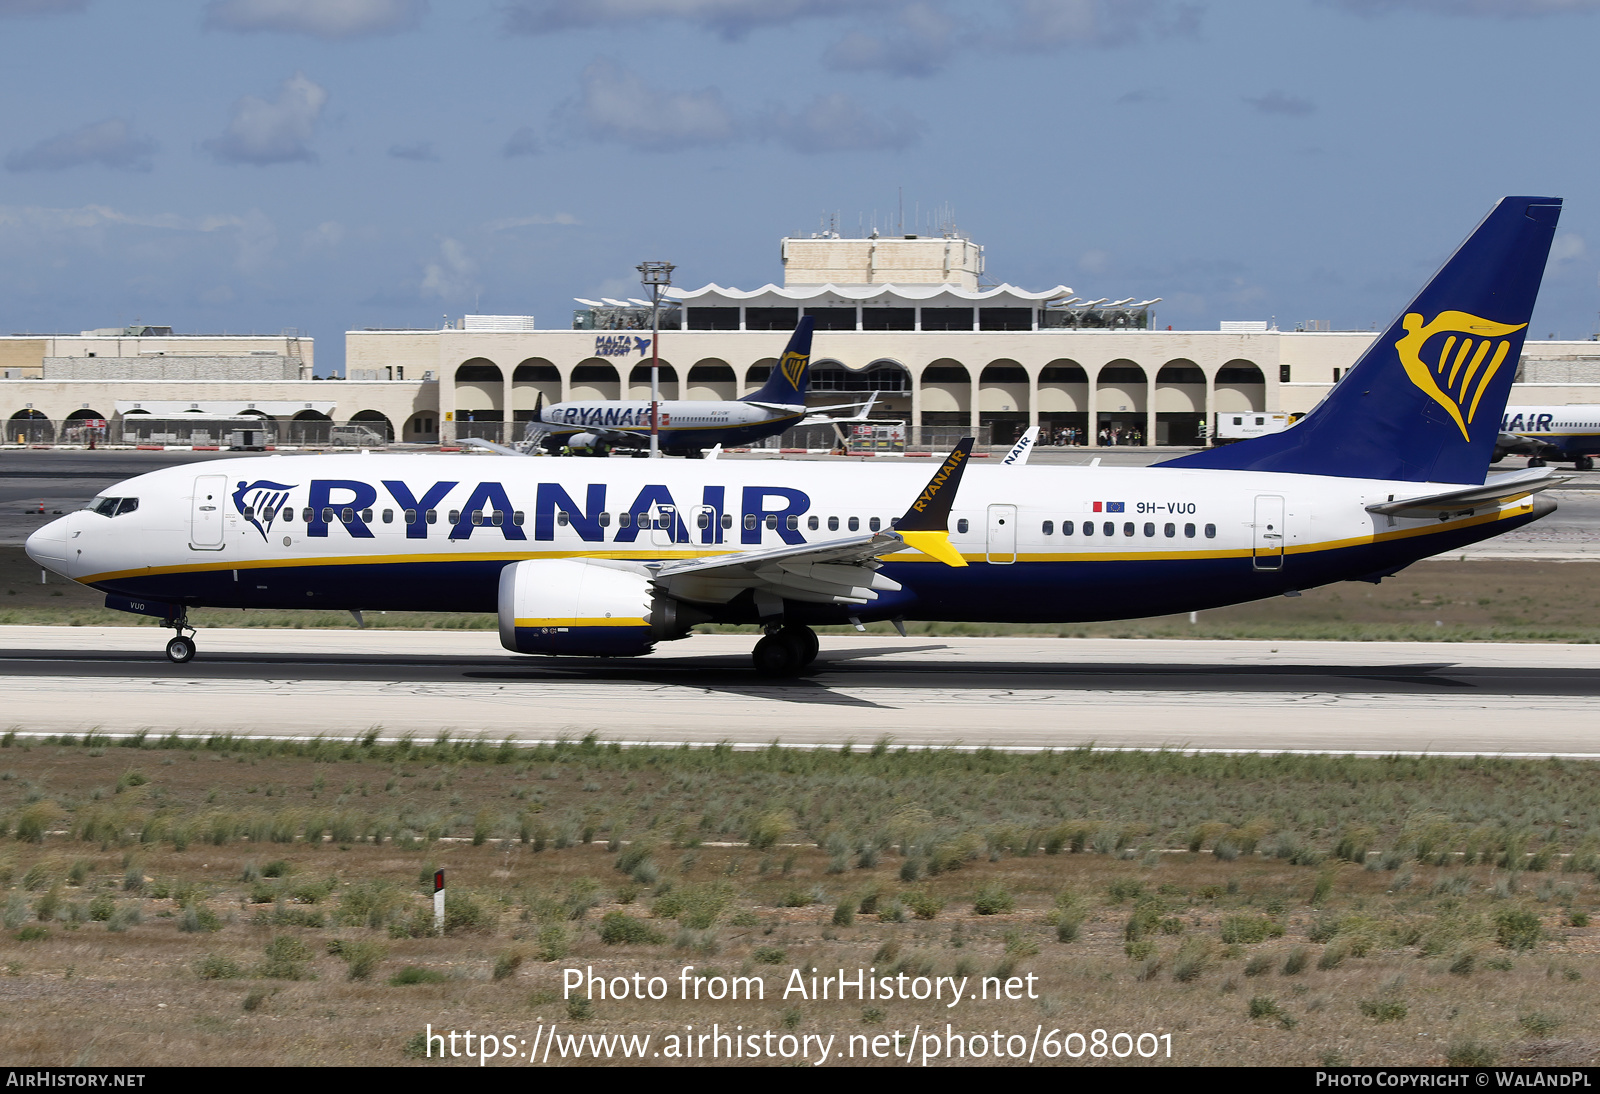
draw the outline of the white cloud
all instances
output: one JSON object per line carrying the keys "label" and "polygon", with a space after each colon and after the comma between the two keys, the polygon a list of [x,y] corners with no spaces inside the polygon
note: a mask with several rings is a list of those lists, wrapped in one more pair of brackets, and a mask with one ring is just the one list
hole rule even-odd
{"label": "white cloud", "polygon": [[391,145],[387,154],[392,158],[421,162],[440,162],[440,158],[431,141],[420,141],[407,145]]}
{"label": "white cloud", "polygon": [[477,264],[471,260],[459,242],[451,238],[441,240],[439,257],[425,264],[424,275],[420,288],[422,295],[431,295],[447,301],[464,298],[478,291],[479,287],[473,277]]}
{"label": "white cloud", "polygon": [[147,171],[151,169],[150,155],[159,147],[152,138],[134,135],[126,119],[114,118],[86,125],[74,131],[44,140],[29,148],[14,151],[6,157],[5,166],[9,171],[59,170],[91,164],[117,169]]}
{"label": "white cloud", "polygon": [[88,0],[0,0],[0,18],[33,17],[72,13],[85,10],[88,5]]}
{"label": "white cloud", "polygon": [[276,249],[278,235],[274,223],[257,208],[242,214],[207,214],[193,216],[171,213],[129,213],[104,205],[90,204],[76,207],[14,206],[0,205],[0,230],[14,230],[50,240],[52,247],[64,239],[95,239],[105,232],[120,229],[145,229],[173,237],[193,237],[218,236],[232,241],[235,266],[242,272],[252,272],[264,266]]}
{"label": "white cloud", "polygon": [[508,158],[539,155],[544,150],[533,129],[527,126],[523,126],[514,132],[508,139],[503,148],[502,154]]}
{"label": "white cloud", "polygon": [[1242,100],[1260,113],[1296,117],[1304,117],[1315,113],[1317,109],[1316,104],[1307,98],[1289,95],[1281,90],[1274,90],[1263,95],[1252,97],[1246,97]]}
{"label": "white cloud", "polygon": [[1078,264],[1080,268],[1087,272],[1094,273],[1104,273],[1110,266],[1110,256],[1108,252],[1101,250],[1089,250],[1080,256]]}
{"label": "white cloud", "polygon": [[519,0],[506,6],[504,26],[511,33],[538,35],[583,28],[626,25],[655,21],[679,21],[707,29],[728,38],[739,38],[756,29],[786,25],[805,20],[850,15],[890,6],[891,0]]}
{"label": "white cloud", "polygon": [[1363,15],[1381,15],[1399,11],[1408,11],[1464,17],[1521,18],[1600,12],[1600,0],[1318,0],[1323,4],[1340,8]]}
{"label": "white cloud", "polygon": [[302,235],[301,246],[304,252],[329,252],[334,250],[341,244],[347,233],[344,225],[336,221],[325,221]]}
{"label": "white cloud", "polygon": [[899,150],[914,144],[920,136],[920,124],[902,110],[877,115],[843,92],[819,96],[793,115],[781,109],[770,114],[765,128],[780,142],[800,153],[872,150]]}
{"label": "white cloud", "polygon": [[602,57],[587,66],[580,77],[580,93],[558,110],[570,132],[587,139],[624,144],[641,150],[662,151],[731,143],[739,138],[741,126],[714,87],[691,91],[663,91],[649,87],[638,74]]}
{"label": "white cloud", "polygon": [[1575,233],[1565,233],[1554,238],[1550,251],[1549,260],[1553,263],[1558,264],[1576,260],[1586,256],[1586,244],[1583,237]]}
{"label": "white cloud", "polygon": [[204,141],[202,146],[221,162],[262,165],[300,161],[309,162],[316,158],[309,144],[328,97],[327,91],[299,71],[281,85],[277,99],[271,102],[249,94],[236,102],[228,128],[222,136]]}
{"label": "white cloud", "polygon": [[961,36],[957,20],[947,11],[933,3],[913,2],[900,7],[887,22],[887,28],[875,22],[866,27],[848,32],[825,52],[824,61],[831,69],[847,71],[886,71],[896,75],[927,76],[943,68],[949,61]]}
{"label": "white cloud", "polygon": [[307,35],[328,40],[342,40],[397,33],[417,28],[428,9],[427,0],[211,0],[205,9],[204,28],[245,33],[274,32]]}

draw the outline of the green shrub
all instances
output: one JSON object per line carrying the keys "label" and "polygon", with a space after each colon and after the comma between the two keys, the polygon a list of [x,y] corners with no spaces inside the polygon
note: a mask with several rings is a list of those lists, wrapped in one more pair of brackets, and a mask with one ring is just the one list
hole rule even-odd
{"label": "green shrub", "polygon": [[566,1010],[567,1019],[575,1021],[583,1021],[593,1017],[593,1005],[587,998],[573,997],[567,1001]]}
{"label": "green shrub", "polygon": [[1275,1018],[1281,1013],[1281,1009],[1275,1000],[1270,997],[1256,996],[1250,999],[1247,1005],[1247,1014],[1252,1019]]}
{"label": "green shrub", "polygon": [[1450,1066],[1463,1067],[1490,1067],[1496,1063],[1497,1055],[1492,1047],[1482,1042],[1466,1039],[1457,1039],[1450,1043],[1446,1052],[1446,1061]]}
{"label": "green shrub", "polygon": [[1379,1022],[1400,1021],[1408,1016],[1408,1005],[1402,1000],[1361,1000],[1358,1007],[1362,1014]]}
{"label": "green shrub", "polygon": [[116,899],[108,893],[100,893],[89,902],[88,911],[90,919],[101,922],[109,921],[116,912]]}
{"label": "green shrub", "polygon": [[52,886],[49,890],[39,897],[34,906],[35,917],[42,922],[47,922],[53,920],[61,909],[62,897],[59,886]]}
{"label": "green shrub", "polygon": [[1317,969],[1325,971],[1332,970],[1338,968],[1349,954],[1349,946],[1343,939],[1337,938],[1326,946],[1317,961]]}
{"label": "green shrub", "polygon": [[1561,1024],[1561,1020],[1556,1015],[1540,1011],[1535,1011],[1522,1014],[1518,1019],[1519,1023],[1529,1035],[1540,1038],[1548,1038]]}
{"label": "green shrub", "polygon": [[522,951],[514,949],[503,952],[497,957],[492,970],[492,979],[497,982],[513,978],[525,959]]}
{"label": "green shrub", "polygon": [[189,903],[184,906],[178,918],[178,926],[180,930],[189,933],[214,932],[221,929],[222,921],[216,913],[203,904]]}
{"label": "green shrub", "polygon": [[419,984],[444,983],[449,979],[446,975],[436,970],[423,968],[415,966],[406,966],[390,977],[388,981],[391,986],[403,986]]}
{"label": "green shrub", "polygon": [[338,908],[334,916],[336,923],[382,930],[401,916],[411,899],[395,885],[381,880],[349,885],[341,891]]}
{"label": "green shrub", "polygon": [[1584,912],[1578,911],[1569,913],[1567,921],[1569,926],[1579,928],[1588,926],[1590,922],[1590,916]]}
{"label": "green shrub", "polygon": [[1129,878],[1116,879],[1109,885],[1107,890],[1111,903],[1120,904],[1127,900],[1137,900],[1145,895],[1145,886],[1139,881]]}
{"label": "green shrub", "polygon": [[1198,979],[1211,965],[1211,946],[1206,940],[1195,938],[1187,941],[1180,947],[1173,960],[1173,979],[1179,982],[1188,983]]}
{"label": "green shrub", "polygon": [[1056,936],[1058,941],[1064,943],[1074,942],[1080,937],[1082,925],[1086,918],[1086,913],[1080,908],[1075,907],[1061,911],[1056,923]]}
{"label": "green shrub", "polygon": [[470,892],[457,889],[447,889],[444,910],[444,932],[447,934],[490,931],[494,925],[495,918],[492,912]]}
{"label": "green shrub", "polygon": [[632,944],[657,945],[665,942],[665,936],[645,921],[620,911],[612,911],[603,916],[599,926],[599,935],[602,942],[609,945]]}
{"label": "green shrub", "polygon": [[783,963],[786,957],[786,951],[782,948],[771,946],[763,946],[754,948],[751,954],[752,961],[757,964],[777,965]]}
{"label": "green shrub", "polygon": [[831,925],[839,927],[849,927],[854,925],[856,898],[846,897],[838,903],[833,913]]}
{"label": "green shrub", "polygon": [[1519,952],[1533,949],[1543,937],[1542,924],[1537,913],[1527,909],[1505,908],[1498,911],[1495,916],[1497,942],[1504,948]]}
{"label": "green shrub", "polygon": [[1305,947],[1297,946],[1291,950],[1284,963],[1281,972],[1285,976],[1297,975],[1305,969],[1309,962],[1309,954]]}
{"label": "green shrub", "polygon": [[15,937],[21,942],[26,942],[46,939],[50,936],[48,929],[35,923],[22,928]]}
{"label": "green shrub", "polygon": [[351,981],[368,981],[377,967],[386,956],[386,948],[379,943],[372,941],[343,942],[337,955],[347,963],[347,978]]}
{"label": "green shrub", "polygon": [[195,965],[195,971],[202,979],[211,980],[234,979],[244,975],[241,966],[231,958],[216,954],[208,954],[199,959]]}
{"label": "green shrub", "polygon": [[273,938],[264,948],[265,958],[256,968],[255,976],[267,979],[300,980],[315,979],[315,974],[308,967],[313,954],[302,941],[292,936],[284,935]]}
{"label": "green shrub", "polygon": [[974,899],[974,913],[980,915],[1007,914],[1015,909],[1015,898],[1007,889],[997,883],[990,882],[980,887]]}
{"label": "green shrub", "polygon": [[1270,955],[1258,953],[1249,960],[1244,969],[1244,974],[1248,977],[1253,978],[1265,974],[1270,971],[1274,963],[1274,959]]}
{"label": "green shrub", "polygon": [[748,838],[749,847],[759,850],[769,850],[776,846],[793,828],[789,814],[778,811],[769,811],[759,816],[751,827]]}
{"label": "green shrub", "polygon": [[944,906],[944,901],[925,891],[915,891],[901,895],[901,899],[909,907],[916,918],[923,920],[932,920],[941,912]]}
{"label": "green shrub", "polygon": [[1262,942],[1269,938],[1281,937],[1285,929],[1279,924],[1266,916],[1242,914],[1225,917],[1221,923],[1220,932],[1221,941],[1226,944],[1253,944]]}
{"label": "green shrub", "polygon": [[285,860],[280,859],[268,863],[259,869],[261,876],[269,878],[280,878],[287,877],[292,871],[291,865]]}
{"label": "green shrub", "polygon": [[559,924],[548,924],[540,928],[535,940],[536,955],[543,961],[555,961],[565,956],[569,949],[569,941],[567,929]]}
{"label": "green shrub", "polygon": [[1451,974],[1464,977],[1469,976],[1475,971],[1476,961],[1476,955],[1471,951],[1462,951],[1455,956],[1447,969]]}

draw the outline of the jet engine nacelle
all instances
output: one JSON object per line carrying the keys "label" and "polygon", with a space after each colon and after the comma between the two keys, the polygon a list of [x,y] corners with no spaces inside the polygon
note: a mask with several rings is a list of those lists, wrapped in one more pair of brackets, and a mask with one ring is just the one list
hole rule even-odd
{"label": "jet engine nacelle", "polygon": [[513,652],[585,656],[634,656],[649,653],[656,642],[682,637],[693,624],[709,618],[657,592],[643,574],[588,559],[527,560],[508,565],[501,571],[499,587],[499,628],[502,645]]}

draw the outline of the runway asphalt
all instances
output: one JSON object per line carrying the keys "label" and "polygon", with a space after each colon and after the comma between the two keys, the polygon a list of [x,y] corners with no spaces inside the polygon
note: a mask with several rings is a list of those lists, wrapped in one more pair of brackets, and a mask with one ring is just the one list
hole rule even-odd
{"label": "runway asphalt", "polygon": [[199,657],[182,667],[164,661],[165,632],[147,628],[0,627],[0,726],[24,733],[138,732],[361,735],[376,726],[382,736],[456,734],[541,741],[589,733],[624,742],[840,745],[891,736],[897,744],[1023,748],[1117,747],[1215,750],[1600,756],[1594,701],[1600,693],[1600,645],[1261,642],[825,637],[819,662],[801,680],[763,681],[748,670],[751,635],[695,636],[640,660],[532,659],[505,653],[492,632],[205,630],[198,635]]}

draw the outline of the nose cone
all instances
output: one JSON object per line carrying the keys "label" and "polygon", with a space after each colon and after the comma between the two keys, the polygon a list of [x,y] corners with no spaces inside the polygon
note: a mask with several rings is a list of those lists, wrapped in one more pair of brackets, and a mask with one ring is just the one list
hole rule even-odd
{"label": "nose cone", "polygon": [[43,567],[65,575],[68,546],[68,517],[52,521],[30,535],[25,544],[26,553],[35,562]]}

